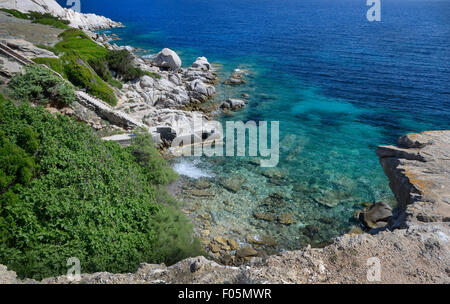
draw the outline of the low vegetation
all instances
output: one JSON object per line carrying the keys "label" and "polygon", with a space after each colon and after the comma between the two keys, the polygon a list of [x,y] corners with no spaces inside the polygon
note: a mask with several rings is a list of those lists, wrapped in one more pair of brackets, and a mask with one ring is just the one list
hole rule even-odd
{"label": "low vegetation", "polygon": [[[51,104],[58,107],[62,107],[70,104],[76,100],[76,98],[73,85],[65,81],[53,73],[48,69],[41,66],[35,65],[26,67],[26,72],[23,74],[18,74],[12,78],[8,85],[12,97],[18,100],[24,101],[28,101],[43,105],[47,104]],[[56,66],[55,70],[59,70]]]}
{"label": "low vegetation", "polygon": [[22,19],[30,20],[31,22],[36,23],[47,25],[57,28],[62,29],[68,29],[69,21],[53,16],[48,13],[43,13],[35,12],[23,13],[19,11],[12,9],[8,9],[2,8],[0,10],[9,14],[17,18]]}
{"label": "low vegetation", "polygon": [[54,116],[41,107],[32,106],[27,102],[14,103],[0,96],[0,263],[17,272],[20,277],[29,277],[38,279],[67,273],[67,258],[74,257],[80,259],[83,272],[105,271],[118,273],[135,271],[141,262],[170,264],[187,257],[202,254],[200,242],[192,237],[192,227],[187,218],[178,211],[176,202],[163,187],[177,177],[159,155],[148,136],[139,135],[132,146],[124,148],[115,143],[100,140],[88,126],[61,115]]}
{"label": "low vegetation", "polygon": [[86,90],[89,93],[103,100],[112,105],[117,103],[112,86],[121,89],[122,85],[121,81],[131,81],[146,75],[156,78],[160,78],[160,75],[144,71],[133,65],[133,59],[131,54],[127,50],[111,51],[96,43],[87,35],[83,31],[76,29],[68,29],[59,35],[61,41],[53,47],[44,47],[56,54],[60,54],[61,58],[38,58],[34,60],[37,63],[45,64],[62,75],[76,86]]}

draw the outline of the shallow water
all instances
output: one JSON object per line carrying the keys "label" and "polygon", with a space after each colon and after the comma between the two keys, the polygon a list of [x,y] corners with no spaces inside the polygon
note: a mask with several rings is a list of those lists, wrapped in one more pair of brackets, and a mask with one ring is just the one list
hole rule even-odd
{"label": "shallow water", "polygon": [[[218,103],[226,97],[239,97],[243,92],[250,95],[248,106],[231,116],[222,117],[222,121],[231,120],[280,121],[281,153],[278,178],[267,178],[248,158],[176,159],[175,170],[188,175],[191,181],[201,177],[209,178],[211,185],[207,191],[215,197],[185,197],[186,207],[201,228],[207,220],[211,235],[234,235],[242,240],[249,233],[273,236],[281,248],[297,248],[309,243],[320,243],[347,231],[352,224],[352,215],[362,202],[394,201],[375,152],[377,144],[393,144],[397,137],[408,132],[450,128],[450,20],[450,1],[382,1],[382,22],[369,23],[364,17],[368,8],[363,0],[332,1],[258,0],[215,1],[211,0],[156,0],[152,1],[130,0],[125,7],[122,1],[83,1],[83,10],[106,15],[126,23],[126,28],[112,30],[123,39],[118,43],[140,47],[151,53],[166,47],[175,49],[187,67],[199,56],[205,57],[224,66],[219,75],[225,80],[235,67],[248,70],[247,84],[236,87],[219,85]],[[293,214],[295,224],[287,225],[255,219],[255,211],[278,215],[284,213]],[[218,181],[222,178],[244,178],[245,182],[237,193],[227,191]],[[267,204],[267,197],[274,193],[282,193],[276,204]]]}

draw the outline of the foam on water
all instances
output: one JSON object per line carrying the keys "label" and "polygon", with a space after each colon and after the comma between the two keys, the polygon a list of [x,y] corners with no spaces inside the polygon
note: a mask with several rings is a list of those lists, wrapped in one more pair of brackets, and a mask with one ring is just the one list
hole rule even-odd
{"label": "foam on water", "polygon": [[202,169],[198,167],[200,161],[197,159],[193,160],[181,159],[176,163],[174,164],[173,168],[178,174],[189,177],[190,178],[196,179],[204,177],[212,177],[214,176],[205,169]]}

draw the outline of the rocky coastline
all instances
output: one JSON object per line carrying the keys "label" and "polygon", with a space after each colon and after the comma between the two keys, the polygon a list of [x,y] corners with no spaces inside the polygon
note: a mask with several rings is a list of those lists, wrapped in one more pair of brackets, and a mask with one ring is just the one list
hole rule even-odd
{"label": "rocky coastline", "polygon": [[[172,266],[142,264],[134,274],[113,274],[107,273],[83,274],[80,282],[73,282],[65,276],[45,279],[40,282],[28,279],[18,280],[14,272],[0,265],[0,283],[255,283],[370,283],[367,278],[367,258],[376,257],[380,259],[382,268],[381,283],[450,283],[450,262],[450,192],[450,131],[430,131],[417,134],[409,134],[400,138],[396,146],[380,146],[377,151],[382,166],[390,181],[391,188],[399,204],[395,210],[379,211],[373,205],[362,211],[362,220],[369,224],[368,234],[357,230],[336,239],[329,245],[322,248],[308,248],[261,257],[253,247],[239,244],[236,240],[216,236],[203,245],[210,250],[210,257],[223,264],[200,257],[184,260]],[[76,13],[53,5],[53,1],[22,1],[22,11],[39,11],[37,5],[43,10],[71,21],[72,26],[85,30],[93,40],[111,50],[127,50],[133,54],[135,66],[157,77],[145,76],[114,89],[119,101],[114,109],[95,99],[88,100],[83,92],[78,94],[79,101],[69,108],[49,110],[72,116],[89,124],[107,139],[125,142],[135,128],[144,128],[156,138],[163,149],[168,147],[174,136],[198,137],[203,141],[216,132],[214,114],[221,108],[225,111],[238,109],[246,105],[244,100],[228,99],[221,104],[212,102],[216,92],[215,85],[219,80],[213,65],[204,57],[199,57],[189,68],[183,68],[181,60],[176,53],[168,49],[163,49],[150,60],[134,55],[135,50],[128,46],[120,47],[113,43],[114,37],[95,33],[90,30],[122,26],[106,18]],[[22,56],[29,58],[55,56],[25,39],[0,36],[0,41]],[[13,60],[1,55],[3,81],[22,68]],[[292,225],[293,217],[286,213],[269,218],[270,214],[257,213],[255,217],[265,220],[279,221],[282,225]],[[237,85],[244,83],[242,71],[238,70],[224,84]],[[208,191],[200,183],[190,189],[190,195],[208,197]],[[238,180],[221,182],[223,186],[233,192],[236,187],[241,187]],[[263,239],[249,237],[247,242],[258,247],[258,242],[271,243],[271,239]],[[192,128],[198,120],[211,122],[196,130]],[[225,265],[223,258],[229,256],[234,259],[230,266]],[[8,5],[16,1],[6,1],[6,8],[19,9]],[[199,234],[210,234],[204,228]],[[110,137],[115,134],[121,138]]]}
{"label": "rocky coastline", "polygon": [[23,0],[19,1],[11,0],[4,0],[0,2],[0,8],[17,10],[23,12],[31,12],[48,13],[59,18],[70,21],[70,26],[76,28],[87,30],[94,30],[118,27],[123,27],[122,23],[113,21],[111,19],[93,14],[85,14],[77,12],[71,9],[63,8],[54,0]]}

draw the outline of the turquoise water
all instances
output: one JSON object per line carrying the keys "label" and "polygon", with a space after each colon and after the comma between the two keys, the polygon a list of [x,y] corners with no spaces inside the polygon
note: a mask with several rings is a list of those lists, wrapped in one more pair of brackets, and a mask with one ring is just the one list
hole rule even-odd
{"label": "turquoise water", "polygon": [[[377,144],[393,144],[397,137],[408,132],[450,128],[450,20],[450,1],[382,1],[382,22],[369,23],[364,17],[368,8],[363,0],[325,1],[265,0],[233,0],[229,1],[199,0],[129,0],[126,5],[121,1],[84,1],[82,6],[85,11],[102,14],[125,23],[127,28],[112,30],[122,38],[119,44],[133,45],[153,54],[164,47],[175,49],[187,67],[199,56],[206,56],[210,61],[223,65],[220,75],[223,80],[229,77],[235,68],[247,69],[246,84],[238,87],[219,85],[218,103],[226,97],[239,97],[243,92],[250,95],[248,106],[231,116],[221,117],[222,121],[231,120],[280,121],[281,151],[278,178],[267,178],[248,158],[180,159],[177,168],[183,173],[206,177],[211,183],[209,190],[216,196],[202,199],[185,196],[186,207],[193,210],[190,214],[200,228],[204,228],[205,213],[212,227],[208,228],[212,235],[231,235],[243,241],[246,234],[270,235],[277,240],[280,248],[297,248],[309,243],[319,243],[347,231],[353,224],[352,215],[362,202],[394,201],[375,152]],[[273,214],[291,213],[296,223],[287,226],[254,218],[255,211]],[[217,180],[224,178],[247,179],[237,193],[226,191]],[[282,194],[278,204],[267,204],[267,197],[274,193]]]}

